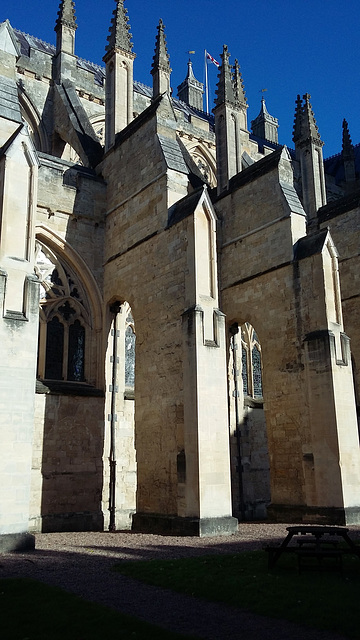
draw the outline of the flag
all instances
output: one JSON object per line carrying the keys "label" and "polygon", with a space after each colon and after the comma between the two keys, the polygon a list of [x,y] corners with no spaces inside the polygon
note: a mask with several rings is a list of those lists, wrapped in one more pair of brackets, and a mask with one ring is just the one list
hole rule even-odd
{"label": "flag", "polygon": [[190,55],[191,54],[195,54],[195,51],[188,51],[187,53]]}
{"label": "flag", "polygon": [[214,64],[218,69],[220,65],[206,50],[206,60],[208,60]]}

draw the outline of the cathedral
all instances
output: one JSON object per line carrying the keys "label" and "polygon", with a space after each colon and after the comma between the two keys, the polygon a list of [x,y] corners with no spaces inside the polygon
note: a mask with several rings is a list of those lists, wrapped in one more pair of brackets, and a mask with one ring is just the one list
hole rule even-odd
{"label": "cathedral", "polygon": [[245,520],[343,524],[360,523],[360,459],[358,418],[360,399],[360,146],[354,146],[344,119],[342,152],[326,161],[309,94],[296,97],[292,150],[278,142],[278,123],[262,99],[258,118],[248,123],[246,93],[238,61],[223,46],[213,113],[203,111],[203,85],[194,76],[191,61],[176,97],[171,88],[170,60],[163,21],[158,24],[151,67],[152,87],[133,80],[134,55],[125,0],[116,0],[102,67],[75,55],[76,11],[74,0],[61,0],[55,21],[56,46],[21,32],[3,16],[0,26],[0,424],[0,552],[34,547],[34,532],[124,530],[190,536],[229,535]]}

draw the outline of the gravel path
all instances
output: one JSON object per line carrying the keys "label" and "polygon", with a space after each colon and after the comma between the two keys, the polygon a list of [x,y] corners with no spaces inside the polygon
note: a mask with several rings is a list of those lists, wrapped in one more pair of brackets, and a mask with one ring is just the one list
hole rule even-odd
{"label": "gravel path", "polygon": [[[260,549],[267,543],[282,540],[286,533],[286,524],[267,524],[241,523],[235,536],[211,538],[192,538],[166,537],[125,532],[113,533],[104,532],[36,534],[36,550],[27,554],[5,554],[0,557],[0,577],[30,577],[52,585],[59,586],[88,600],[102,603],[119,611],[178,632],[209,640],[324,640],[340,640],[342,636],[326,632],[314,631],[283,621],[259,616],[233,608],[174,593],[168,590],[143,584],[110,570],[119,559],[134,560],[161,558],[177,558],[203,555],[211,553],[235,553],[240,551]],[[350,527],[350,537],[360,539],[360,527]]]}

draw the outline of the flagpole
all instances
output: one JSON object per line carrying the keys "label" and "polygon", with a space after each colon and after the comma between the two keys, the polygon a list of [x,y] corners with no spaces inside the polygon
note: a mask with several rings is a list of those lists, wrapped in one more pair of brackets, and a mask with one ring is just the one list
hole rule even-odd
{"label": "flagpole", "polygon": [[207,58],[207,54],[206,50],[204,50],[204,54],[205,72],[205,84],[206,104],[206,113],[209,114],[209,102],[208,83],[208,71]]}

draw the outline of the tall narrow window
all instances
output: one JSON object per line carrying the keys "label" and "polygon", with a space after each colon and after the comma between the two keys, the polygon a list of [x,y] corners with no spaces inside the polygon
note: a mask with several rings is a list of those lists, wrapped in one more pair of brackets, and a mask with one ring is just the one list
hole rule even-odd
{"label": "tall narrow window", "polygon": [[254,329],[250,323],[245,323],[241,328],[242,360],[242,368],[243,386],[244,394],[254,398],[260,398],[263,396],[262,375],[261,346],[257,335]]}
{"label": "tall narrow window", "polygon": [[126,320],[127,326],[125,333],[125,385],[126,389],[130,390],[134,390],[135,384],[135,345],[136,337],[134,327],[134,322],[131,313],[129,313]]}
{"label": "tall narrow window", "polygon": [[38,241],[37,250],[36,272],[40,279],[42,286],[40,302],[41,311],[40,316],[38,364],[38,377],[50,380],[65,380],[75,382],[84,382],[86,378],[85,372],[86,332],[89,327],[89,311],[84,291],[75,273],[48,248]]}
{"label": "tall narrow window", "polygon": [[243,389],[244,395],[248,395],[248,357],[247,348],[243,341],[242,342],[242,369]]}
{"label": "tall narrow window", "polygon": [[262,397],[263,393],[262,388],[262,381],[261,362],[261,358],[259,349],[257,344],[253,345],[252,354],[253,378],[253,391],[254,397]]}
{"label": "tall narrow window", "polygon": [[56,316],[47,324],[46,348],[45,371],[45,378],[50,379],[56,379],[60,380],[63,379],[63,360],[64,338],[64,326]]}
{"label": "tall narrow window", "polygon": [[69,328],[68,360],[68,380],[79,382],[84,381],[84,367],[85,345],[85,328],[81,325],[79,320],[76,320]]}

